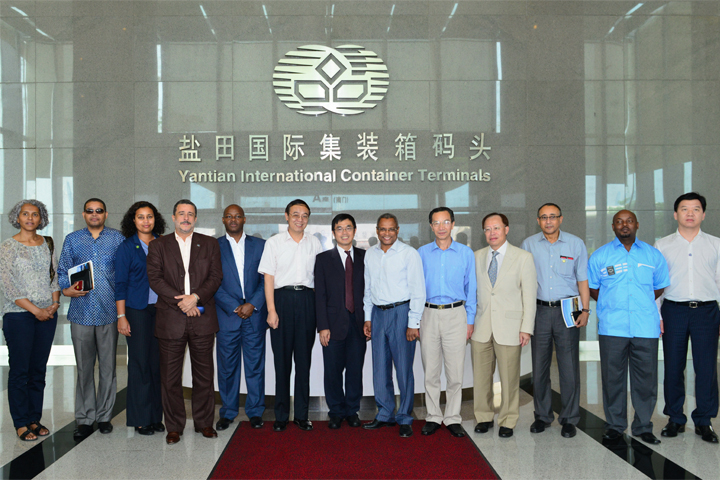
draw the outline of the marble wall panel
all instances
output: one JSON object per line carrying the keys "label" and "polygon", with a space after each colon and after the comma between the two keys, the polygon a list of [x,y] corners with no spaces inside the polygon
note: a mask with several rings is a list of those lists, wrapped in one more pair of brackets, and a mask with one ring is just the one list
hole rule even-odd
{"label": "marble wall panel", "polygon": [[526,132],[528,145],[571,145],[584,144],[583,106],[585,102],[584,93],[584,81],[561,81],[536,81],[527,83],[527,99],[528,99]]}
{"label": "marble wall panel", "polygon": [[2,102],[2,128],[0,132],[0,147],[5,148],[34,148],[36,144],[36,114],[35,110],[36,100],[36,87],[34,83],[0,83],[0,98]]}
{"label": "marble wall panel", "polygon": [[76,86],[72,83],[44,83],[37,83],[35,88],[36,92],[35,118],[36,132],[36,144],[38,148],[59,147],[74,147],[74,137],[75,115],[74,109]]}
{"label": "marble wall panel", "polygon": [[133,121],[134,116],[133,107],[133,82],[73,82],[73,89],[73,147],[86,148],[132,147]]}

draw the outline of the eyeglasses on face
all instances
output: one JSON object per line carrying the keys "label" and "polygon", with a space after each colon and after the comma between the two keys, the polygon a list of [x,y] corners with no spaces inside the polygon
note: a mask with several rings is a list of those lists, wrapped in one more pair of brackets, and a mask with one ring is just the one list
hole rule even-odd
{"label": "eyeglasses on face", "polygon": [[562,216],[554,215],[543,215],[539,217],[538,218],[542,221],[548,221],[546,220],[554,221],[561,217]]}
{"label": "eyeglasses on face", "polygon": [[438,227],[441,225],[446,226],[450,226],[452,222],[450,221],[452,220],[445,220],[443,221],[434,221],[430,224],[434,227]]}
{"label": "eyeglasses on face", "polygon": [[337,226],[334,230],[335,232],[339,234],[345,232],[349,233],[353,232],[355,228],[351,225],[345,227],[339,226]]}
{"label": "eyeglasses on face", "polygon": [[499,226],[495,225],[497,226],[487,227],[482,230],[487,233],[494,232],[498,232],[502,230],[503,228],[503,226]]}
{"label": "eyeglasses on face", "polygon": [[84,210],[84,212],[87,214],[92,214],[94,213],[101,214],[105,213],[105,209],[101,208],[94,209],[89,208]]}
{"label": "eyeglasses on face", "polygon": [[293,213],[291,216],[292,219],[297,220],[299,219],[306,220],[309,218],[309,214],[305,213],[301,214],[297,213]]}

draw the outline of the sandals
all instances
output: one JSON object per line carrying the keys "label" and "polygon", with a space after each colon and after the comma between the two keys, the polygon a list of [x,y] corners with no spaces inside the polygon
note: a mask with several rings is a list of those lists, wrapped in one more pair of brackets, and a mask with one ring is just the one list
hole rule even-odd
{"label": "sandals", "polygon": [[[27,442],[36,441],[37,441],[39,437],[36,434],[35,438],[27,438],[29,434],[34,434],[34,432],[28,427],[30,426],[26,426],[26,431],[21,434],[19,433],[17,434],[20,440]],[[16,433],[18,429],[16,429]]]}
{"label": "sandals", "polygon": [[[41,437],[49,435],[49,429],[43,425],[38,421],[39,422],[32,422],[27,425],[27,428],[33,432],[36,436]],[[32,424],[37,426],[35,428],[31,428]],[[44,431],[48,433],[41,433],[42,430],[46,430]]]}

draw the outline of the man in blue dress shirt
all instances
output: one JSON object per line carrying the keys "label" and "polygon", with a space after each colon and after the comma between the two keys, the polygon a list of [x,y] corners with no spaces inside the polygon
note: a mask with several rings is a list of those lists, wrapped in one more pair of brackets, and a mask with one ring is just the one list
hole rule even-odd
{"label": "man in blue dress shirt", "polygon": [[614,214],[612,226],[616,239],[600,248],[591,256],[588,268],[590,294],[597,302],[598,328],[602,375],[603,405],[606,418],[606,432],[602,438],[609,441],[618,441],[627,427],[627,387],[628,363],[630,372],[630,389],[635,415],[631,428],[632,434],[651,444],[661,443],[652,432],[653,425],[651,419],[656,404],[658,384],[658,346],[661,333],[660,318],[655,301],[670,284],[667,263],[659,251],[646,243],[636,239],[639,224],[634,213],[626,209]]}
{"label": "man in blue dress shirt", "polygon": [[[443,422],[454,437],[465,436],[461,423],[462,384],[467,341],[473,333],[477,302],[477,284],[474,253],[469,247],[452,240],[451,233],[455,223],[454,213],[449,207],[437,207],[430,212],[429,219],[436,240],[421,247],[418,251],[422,260],[426,291],[426,301],[421,324],[421,352],[425,375],[425,393],[427,408],[426,423],[422,430],[422,435],[430,435],[436,432]],[[444,417],[440,404],[441,383],[440,378],[444,360],[447,402]]]}
{"label": "man in blue dress shirt", "polygon": [[[64,240],[57,271],[59,284],[64,295],[71,298],[67,317],[71,325],[71,333],[77,368],[75,411],[77,427],[74,433],[74,439],[81,439],[93,433],[93,423],[97,420],[100,433],[110,433],[113,428],[110,422],[117,392],[116,369],[116,352],[118,335],[115,296],[115,252],[125,238],[120,231],[104,226],[108,213],[104,202],[97,198],[91,198],[84,203],[83,214],[87,227],[69,234]],[[71,285],[67,273],[73,267],[92,260],[94,281],[93,289],[89,291],[78,290],[78,283]],[[94,370],[97,356],[99,369],[99,382],[96,394]]]}
{"label": "man in blue dress shirt", "polygon": [[[397,240],[399,228],[397,217],[389,212],[379,217],[376,227],[379,243],[367,250],[365,257],[365,281],[364,304],[365,320],[371,322],[369,330],[372,336],[373,384],[378,413],[373,421],[364,425],[364,429],[373,429],[400,424],[400,437],[412,436],[412,411],[414,395],[413,363],[415,351],[415,340],[419,338],[419,329],[426,295],[421,257],[415,249]],[[400,393],[400,405],[396,416],[392,368],[394,362]]]}
{"label": "man in blue dress shirt", "polygon": [[[542,231],[524,240],[521,248],[533,254],[538,279],[537,304],[534,331],[532,338],[533,392],[535,421],[530,428],[531,433],[541,433],[554,421],[550,373],[554,343],[559,373],[562,409],[557,420],[562,426],[561,435],[567,439],[576,436],[576,425],[580,418],[579,401],[580,397],[579,328],[587,325],[589,313],[589,291],[587,277],[587,267],[588,257],[586,247],[580,238],[560,230],[563,218],[560,206],[548,202],[538,209],[537,220]],[[568,328],[563,319],[560,300],[580,295],[583,308],[575,323],[576,328]]]}

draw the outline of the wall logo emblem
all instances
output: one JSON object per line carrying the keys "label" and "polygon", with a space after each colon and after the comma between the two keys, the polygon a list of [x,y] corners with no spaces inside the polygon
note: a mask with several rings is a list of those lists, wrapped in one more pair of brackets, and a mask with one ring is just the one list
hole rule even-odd
{"label": "wall logo emblem", "polygon": [[377,54],[358,45],[345,45],[334,48],[318,45],[306,45],[287,53],[274,69],[273,80],[274,90],[282,102],[290,108],[304,115],[320,115],[329,111],[341,115],[356,115],[372,108],[383,99],[387,91],[389,80],[387,68]]}

